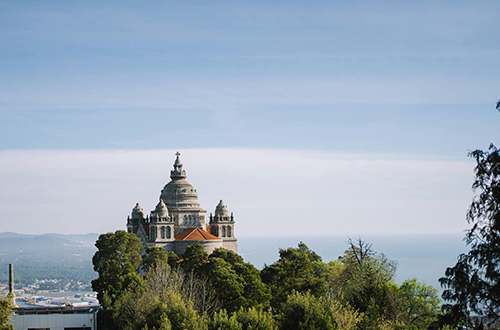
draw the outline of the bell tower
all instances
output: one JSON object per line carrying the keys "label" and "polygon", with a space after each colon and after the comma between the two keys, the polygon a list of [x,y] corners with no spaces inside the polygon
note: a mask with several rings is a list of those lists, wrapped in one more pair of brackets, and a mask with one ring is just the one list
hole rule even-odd
{"label": "bell tower", "polygon": [[214,215],[210,214],[210,221],[209,225],[211,234],[222,239],[223,244],[223,248],[225,248],[237,252],[237,240],[234,235],[234,218],[233,213],[229,214],[228,208],[221,199],[219,203],[216,207]]}

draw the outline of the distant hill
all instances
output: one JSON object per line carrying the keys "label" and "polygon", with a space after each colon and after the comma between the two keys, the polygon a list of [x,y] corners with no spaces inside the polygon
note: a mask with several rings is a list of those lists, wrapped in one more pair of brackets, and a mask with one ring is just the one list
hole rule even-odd
{"label": "distant hill", "polygon": [[59,279],[89,283],[91,279],[96,277],[92,264],[92,257],[96,250],[94,244],[99,234],[69,235],[58,234],[28,235],[3,231],[0,235],[0,283],[8,283],[8,263],[14,263],[15,283],[25,285],[34,283],[38,279]]}

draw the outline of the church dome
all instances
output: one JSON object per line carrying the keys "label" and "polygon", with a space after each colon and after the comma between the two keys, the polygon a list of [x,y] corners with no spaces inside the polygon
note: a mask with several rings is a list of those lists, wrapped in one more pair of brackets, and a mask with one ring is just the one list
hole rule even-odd
{"label": "church dome", "polygon": [[168,209],[166,205],[161,198],[155,209],[155,212],[158,217],[165,218],[169,216],[168,211]]}
{"label": "church dome", "polygon": [[224,217],[228,217],[229,215],[229,213],[227,207],[221,199],[219,203],[216,207],[215,212],[215,216]]}
{"label": "church dome", "polygon": [[183,165],[180,159],[180,154],[178,151],[176,154],[177,157],[173,165],[174,169],[172,170],[170,175],[171,181],[165,185],[161,192],[160,199],[165,203],[167,207],[200,207],[196,191],[192,185],[185,180],[187,176],[185,170],[182,169]]}
{"label": "church dome", "polygon": [[143,219],[144,217],[144,212],[142,208],[139,204],[140,203],[136,203],[135,207],[132,210],[132,214],[131,214],[133,219]]}

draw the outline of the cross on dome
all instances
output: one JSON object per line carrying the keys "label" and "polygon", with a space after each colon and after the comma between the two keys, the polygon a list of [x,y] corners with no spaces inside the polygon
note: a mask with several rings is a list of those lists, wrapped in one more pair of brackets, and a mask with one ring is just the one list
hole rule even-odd
{"label": "cross on dome", "polygon": [[176,159],[173,165],[173,171],[171,171],[171,179],[175,179],[186,178],[186,172],[182,169],[183,165],[180,159],[180,152],[177,151],[175,155],[176,155]]}

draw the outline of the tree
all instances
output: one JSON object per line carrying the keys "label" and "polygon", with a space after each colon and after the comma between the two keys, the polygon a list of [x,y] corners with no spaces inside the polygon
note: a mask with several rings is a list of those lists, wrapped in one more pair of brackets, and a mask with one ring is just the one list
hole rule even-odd
{"label": "tree", "polygon": [[203,317],[198,315],[189,303],[185,304],[182,299],[181,295],[178,293],[172,293],[167,296],[166,302],[156,302],[151,312],[146,316],[148,329],[152,325],[158,329],[185,330],[202,330],[206,329],[206,322]]}
{"label": "tree", "polygon": [[179,268],[162,267],[161,265],[156,265],[150,268],[145,278],[144,285],[126,290],[114,304],[113,313],[113,319],[118,329],[128,330],[153,329],[205,329],[205,311],[210,308],[213,301],[206,297],[201,305],[195,306],[196,303],[202,303],[196,299],[194,304],[190,297],[202,299],[206,293],[204,283],[197,282],[197,278],[193,278],[194,283],[193,287],[185,285],[187,282],[191,283],[191,276],[186,274]]}
{"label": "tree", "polygon": [[161,265],[165,266],[168,265],[171,267],[176,267],[178,260],[179,262],[179,258],[173,251],[167,252],[164,248],[155,246],[147,247],[142,262],[142,268],[145,274],[150,268],[157,265]]}
{"label": "tree", "polygon": [[227,310],[223,309],[215,313],[208,323],[208,330],[242,330],[242,325],[237,321],[235,316],[229,316],[226,311]]}
{"label": "tree", "polygon": [[242,330],[276,330],[277,328],[276,323],[271,313],[252,307],[247,309],[241,308],[233,314],[236,319],[242,326]]}
{"label": "tree", "polygon": [[209,254],[205,252],[203,247],[200,243],[196,243],[187,247],[184,254],[182,255],[183,259],[181,263],[182,268],[187,272],[195,271],[200,268],[200,267],[206,260]]}
{"label": "tree", "polygon": [[4,298],[0,298],[0,330],[13,330],[13,326],[14,325],[10,324],[12,312],[12,307],[10,301]]}
{"label": "tree", "polygon": [[[401,298],[398,292],[398,287],[394,282],[394,277],[396,269],[396,263],[390,260],[384,254],[378,254],[374,252],[371,245],[360,239],[356,241],[349,240],[349,248],[339,260],[344,264],[344,269],[340,275],[339,286],[336,291],[337,298],[344,300],[348,304],[365,315],[357,328],[364,329],[378,328],[385,321],[397,321],[400,312],[401,302]],[[335,298],[335,293],[331,295]]]}
{"label": "tree", "polygon": [[[219,259],[224,260],[227,266],[233,270],[237,277],[237,281],[243,285],[243,291],[241,294],[239,306],[232,306],[228,310],[234,311],[241,307],[247,308],[250,307],[260,307],[265,308],[269,306],[269,301],[271,297],[269,288],[262,282],[259,270],[250,263],[244,261],[242,257],[233,251],[222,248],[216,248],[208,259],[209,261]],[[217,288],[223,288],[225,283],[220,283],[221,286],[216,285]],[[210,278],[214,277],[212,273],[205,274]]]}
{"label": "tree", "polygon": [[138,273],[138,269],[141,263],[141,255],[142,245],[136,235],[128,233],[124,231],[119,230],[114,233],[101,234],[95,244],[98,250],[93,257],[94,270],[99,274],[98,278],[92,281],[92,288],[96,293],[102,308],[99,314],[99,319],[103,327],[110,328],[115,327],[111,316],[113,312],[114,304],[120,296],[130,289],[142,285],[142,280]]}
{"label": "tree", "polygon": [[202,246],[198,244],[188,247],[183,257],[185,258],[181,263],[182,268],[189,274],[194,274],[200,279],[206,279],[207,284],[214,289],[218,301],[221,307],[231,314],[241,307],[255,307],[260,306],[267,307],[270,299],[269,289],[261,280],[259,271],[250,263],[245,263],[242,257],[232,251],[221,248],[215,249],[212,254],[208,257]]}
{"label": "tree", "polygon": [[348,304],[343,304],[338,300],[328,299],[328,309],[331,314],[337,329],[346,330],[350,330],[355,328],[357,324],[361,321],[363,317],[363,313],[360,313]]}
{"label": "tree", "polygon": [[316,297],[307,292],[305,293],[301,293],[293,291],[282,305],[282,311],[279,316],[281,330],[324,330],[335,329],[335,325],[331,315],[325,305],[318,296]]}
{"label": "tree", "polygon": [[400,320],[406,325],[411,326],[415,326],[420,329],[427,329],[431,323],[436,321],[440,310],[440,300],[437,293],[438,291],[433,287],[424,283],[418,282],[416,278],[405,280],[399,288],[399,293],[401,297],[402,308],[402,312]]}
{"label": "tree", "polygon": [[[449,303],[444,306],[449,321],[456,324],[463,323],[472,323],[470,316],[474,314],[488,317],[489,322],[499,323],[500,297],[500,152],[494,145],[490,145],[489,151],[476,150],[469,153],[469,157],[474,158],[476,162],[475,172],[476,176],[472,188],[476,194],[467,213],[467,222],[473,226],[466,233],[466,244],[470,248],[469,252],[459,255],[455,266],[446,269],[445,276],[439,280],[445,289],[442,296]],[[480,318],[474,318],[480,322]],[[497,103],[497,110],[500,107]]]}
{"label": "tree", "polygon": [[323,296],[326,292],[325,278],[321,274],[321,265],[322,267],[321,257],[307,247],[304,243],[300,242],[297,248],[279,249],[280,258],[276,262],[269,266],[266,265],[261,272],[262,281],[268,285],[271,291],[271,306],[276,309],[279,310],[281,304],[285,302],[289,294],[294,290],[300,293],[310,292],[313,296]]}

